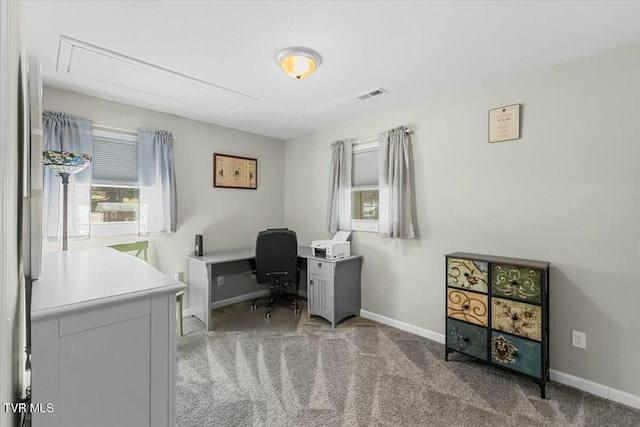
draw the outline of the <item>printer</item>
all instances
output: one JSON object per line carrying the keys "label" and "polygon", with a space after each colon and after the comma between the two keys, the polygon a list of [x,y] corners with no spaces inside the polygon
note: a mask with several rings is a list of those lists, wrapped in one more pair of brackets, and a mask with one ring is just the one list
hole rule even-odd
{"label": "printer", "polygon": [[323,257],[327,259],[336,259],[350,256],[350,243],[347,239],[351,236],[349,231],[340,231],[335,234],[331,240],[316,240],[312,241],[311,247],[313,255],[319,257]]}

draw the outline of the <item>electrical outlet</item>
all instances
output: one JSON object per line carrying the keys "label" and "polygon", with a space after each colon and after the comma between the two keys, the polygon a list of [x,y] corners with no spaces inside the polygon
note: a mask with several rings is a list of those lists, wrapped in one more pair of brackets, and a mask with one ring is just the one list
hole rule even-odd
{"label": "electrical outlet", "polygon": [[572,345],[575,347],[579,348],[586,349],[586,333],[573,330],[572,331]]}
{"label": "electrical outlet", "polygon": [[217,276],[217,286],[222,286],[224,283],[224,276]]}

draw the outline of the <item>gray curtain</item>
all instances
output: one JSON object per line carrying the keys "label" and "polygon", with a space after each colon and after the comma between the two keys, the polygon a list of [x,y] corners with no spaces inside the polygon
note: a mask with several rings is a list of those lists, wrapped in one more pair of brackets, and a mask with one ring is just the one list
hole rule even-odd
{"label": "gray curtain", "polygon": [[[44,150],[65,151],[93,155],[93,145],[92,122],[87,119],[59,112],[43,111],[43,140]],[[78,173],[71,176],[68,188],[68,237],[72,239],[90,238],[91,186],[92,165]],[[41,166],[44,168],[43,179],[43,221],[44,235],[51,241],[56,241],[62,238],[62,190],[61,178],[47,167]]]}
{"label": "gray curtain", "polygon": [[331,157],[329,177],[328,208],[327,219],[329,232],[334,233],[340,230],[351,230],[351,178],[352,156],[352,144],[350,141],[342,140],[331,144]]}
{"label": "gray curtain", "polygon": [[140,190],[139,189],[140,207],[139,223],[140,227],[140,235],[161,234],[169,234],[175,232],[177,228],[177,209],[173,149],[173,135],[169,132],[161,130],[153,130],[138,128],[138,135],[139,165],[138,169]]}
{"label": "gray curtain", "polygon": [[383,237],[395,237],[407,239],[415,237],[412,218],[412,177],[410,153],[410,139],[406,127],[402,126],[379,134],[379,221],[378,236]]}

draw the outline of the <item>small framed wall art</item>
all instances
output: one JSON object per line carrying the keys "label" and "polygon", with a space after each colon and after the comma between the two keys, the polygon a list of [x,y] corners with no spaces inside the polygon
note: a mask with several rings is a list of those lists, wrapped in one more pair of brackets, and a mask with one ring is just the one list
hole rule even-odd
{"label": "small framed wall art", "polygon": [[218,188],[257,189],[257,159],[214,153],[214,180],[213,185]]}
{"label": "small framed wall art", "polygon": [[489,110],[489,124],[488,128],[489,132],[489,143],[520,139],[520,104],[513,104],[515,105],[506,106]]}

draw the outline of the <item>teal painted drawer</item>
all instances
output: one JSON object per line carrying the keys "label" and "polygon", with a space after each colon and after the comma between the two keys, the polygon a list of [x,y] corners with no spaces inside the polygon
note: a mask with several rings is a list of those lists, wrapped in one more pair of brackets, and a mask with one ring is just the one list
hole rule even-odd
{"label": "teal painted drawer", "polygon": [[453,287],[480,292],[487,293],[488,289],[488,262],[474,261],[465,259],[449,258],[447,261],[447,282],[448,286]]}
{"label": "teal painted drawer", "polygon": [[528,267],[521,267],[503,264],[492,264],[491,278],[492,292],[493,296],[498,296],[514,298],[524,301],[538,304],[541,302],[542,284],[542,277],[541,270]]}
{"label": "teal painted drawer", "polygon": [[528,375],[538,378],[542,378],[541,369],[541,345],[537,343],[505,333],[498,331],[492,331],[491,344],[491,359],[492,363],[516,370]]}
{"label": "teal painted drawer", "polygon": [[454,350],[479,358],[486,361],[487,359],[487,339],[488,333],[486,328],[484,328],[448,318],[447,321],[447,347]]}

